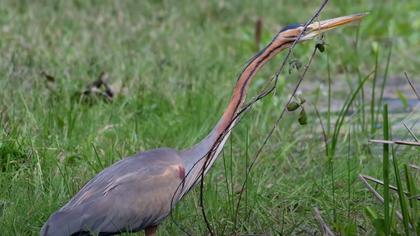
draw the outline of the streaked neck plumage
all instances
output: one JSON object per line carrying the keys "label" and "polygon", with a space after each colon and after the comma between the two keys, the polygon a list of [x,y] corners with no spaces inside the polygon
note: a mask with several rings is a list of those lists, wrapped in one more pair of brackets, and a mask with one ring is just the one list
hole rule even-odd
{"label": "streaked neck plumage", "polygon": [[205,175],[211,167],[218,156],[230,134],[233,127],[238,119],[237,115],[241,108],[245,100],[249,85],[252,79],[262,66],[279,52],[291,45],[293,40],[284,38],[278,35],[263,49],[252,58],[249,61],[243,70],[238,79],[234,88],[232,97],[220,120],[210,133],[201,141],[192,147],[182,151],[180,153],[185,165],[186,175],[182,195],[189,191],[197,182],[200,178],[204,165]]}

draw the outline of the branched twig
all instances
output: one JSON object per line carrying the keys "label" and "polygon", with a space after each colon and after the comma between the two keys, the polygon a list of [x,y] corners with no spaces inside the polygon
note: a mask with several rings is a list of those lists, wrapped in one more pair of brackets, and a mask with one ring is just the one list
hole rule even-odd
{"label": "branched twig", "polygon": [[419,140],[412,130],[408,127],[404,121],[402,121],[403,126],[406,128],[412,137],[416,142],[420,142]]}
{"label": "branched twig", "polygon": [[[280,67],[270,81],[274,80],[274,84],[263,91],[248,103],[242,107],[240,111],[233,117],[229,124],[228,128],[224,130],[210,150],[200,159],[193,165],[193,167],[199,163],[205,158],[205,161],[200,174],[194,181],[193,187],[197,181],[200,180],[200,205],[203,217],[210,234],[210,235],[214,235],[206,215],[205,211],[203,195],[204,187],[204,175],[206,170],[213,155],[219,146],[223,138],[227,134],[236,126],[237,122],[241,118],[242,114],[250,109],[253,104],[270,94],[277,86],[277,82],[280,74],[283,70],[295,46],[302,36],[305,30],[319,15],[322,10],[328,2],[328,0],[324,0],[324,1],[316,12],[308,22],[303,27],[303,29],[299,35],[291,45]],[[279,123],[285,111],[286,105],[281,114],[270,132],[257,152],[254,159],[248,169],[247,174],[255,163],[263,148]],[[307,71],[316,51],[316,47],[306,67],[288,102],[289,103],[296,92]],[[193,168],[184,176],[184,180],[180,184],[172,197],[171,204],[172,206],[174,198],[181,186],[183,186],[186,178],[190,173]],[[239,206],[244,188],[246,187],[243,184],[239,197],[235,219],[235,228],[236,226],[236,222]],[[188,188],[187,192],[191,190]],[[247,180],[244,181],[245,185]]]}
{"label": "branched twig", "polygon": [[[379,201],[380,203],[384,204],[384,200],[382,196],[367,182],[363,175],[359,175],[358,177],[367,188]],[[400,221],[404,220],[403,219],[402,214],[398,211],[396,211],[396,214]]]}
{"label": "branched twig", "polygon": [[[370,176],[365,175],[361,175],[364,179],[369,180],[377,184],[384,185],[384,182],[380,180]],[[395,191],[398,191],[398,188],[396,186],[390,185],[389,184],[389,188]],[[403,192],[407,195],[409,195],[409,193],[405,191]],[[420,198],[417,199],[420,200]]]}
{"label": "branched twig", "polygon": [[307,65],[306,65],[304,70],[295,87],[293,92],[283,109],[272,128],[267,135],[259,149],[257,151],[254,158],[250,164],[247,170],[245,180],[242,185],[239,196],[236,208],[235,219],[235,224],[236,226],[236,222],[239,211],[239,206],[242,198],[242,194],[245,188],[246,183],[247,181],[248,175],[253,167],[257,161],[263,149],[274,132],[274,131],[278,126],[285,113],[287,104],[289,104],[296,93],[308,70],[317,50],[315,47],[311,56]]}
{"label": "branched twig", "polygon": [[[224,136],[234,128],[237,123],[236,121],[241,118],[242,113],[246,112],[253,104],[265,97],[273,91],[277,87],[277,83],[279,76],[283,70],[290,56],[292,51],[297,43],[300,39],[308,26],[310,24],[317,18],[322,10],[328,2],[328,0],[324,0],[324,1],[316,12],[309,21],[305,23],[301,32],[289,48],[287,53],[280,67],[275,74],[271,80],[272,82],[274,79],[274,84],[270,87],[262,92],[247,104],[235,115],[231,121],[228,129],[223,132],[219,137],[218,140],[212,148],[207,155],[205,155],[206,160],[203,166],[201,175],[200,180],[200,204],[202,211],[203,217],[205,221],[211,235],[214,235],[212,231],[211,232],[211,227],[208,221],[205,213],[203,197],[204,181],[204,174],[208,163],[212,154],[215,152]],[[284,106],[283,110],[276,122],[261,146],[257,152],[254,159],[251,163],[247,171],[246,179],[243,184],[241,188],[237,205],[235,216],[235,222],[234,224],[236,228],[236,225],[239,208],[239,206],[249,173],[256,162],[263,148],[266,144],[281,120],[286,109],[286,106]],[[289,100],[287,104],[290,103],[293,96],[296,92],[302,81],[316,52],[316,47],[308,63],[305,67],[304,71]],[[236,122],[231,128],[230,126],[235,122]]]}

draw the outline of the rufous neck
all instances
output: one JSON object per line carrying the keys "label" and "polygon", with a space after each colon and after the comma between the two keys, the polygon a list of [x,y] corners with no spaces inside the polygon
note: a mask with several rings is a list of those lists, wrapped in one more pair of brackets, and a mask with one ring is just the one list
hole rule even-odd
{"label": "rufous neck", "polygon": [[189,188],[193,186],[205,164],[205,173],[208,171],[218,156],[230,134],[231,129],[237,120],[237,115],[245,101],[249,85],[252,79],[258,71],[268,61],[280,51],[289,46],[291,42],[289,41],[273,40],[268,46],[263,49],[252,58],[250,60],[241,73],[235,85],[231,99],[221,118],[208,136],[191,148],[180,152],[180,154],[184,161],[187,174],[185,185]]}

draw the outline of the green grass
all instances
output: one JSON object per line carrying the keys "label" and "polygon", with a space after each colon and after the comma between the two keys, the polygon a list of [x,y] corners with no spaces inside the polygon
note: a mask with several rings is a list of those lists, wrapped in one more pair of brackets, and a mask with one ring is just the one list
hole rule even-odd
{"label": "green grass", "polygon": [[[386,234],[390,234],[390,213],[389,208],[390,204],[389,185],[389,144],[384,144],[383,147],[383,175],[384,189],[383,193],[384,199],[384,214],[385,232]],[[383,139],[385,140],[389,140],[390,136],[389,131],[388,108],[387,104],[384,105],[383,114]]]}
{"label": "green grass", "polygon": [[[36,235],[50,214],[69,200],[88,180],[105,167],[126,156],[141,151],[164,146],[181,149],[190,146],[205,136],[217,121],[229,99],[236,77],[247,60],[255,53],[254,27],[257,17],[263,17],[262,43],[266,44],[283,25],[308,20],[320,3],[313,1],[261,1],[165,1],[28,1],[2,0],[0,6],[0,225],[1,235]],[[326,38],[326,52],[317,55],[303,83],[303,94],[308,102],[304,105],[308,115],[308,125],[301,127],[297,121],[298,112],[287,114],[261,154],[259,162],[247,176],[246,169],[284,105],[299,75],[295,69],[288,75],[288,67],[280,78],[276,94],[268,96],[252,109],[235,129],[219,160],[206,178],[205,193],[206,212],[217,235],[266,233],[270,235],[311,234],[320,231],[311,209],[318,207],[324,220],[336,231],[348,236],[353,232],[363,235],[373,234],[375,229],[365,212],[367,206],[382,215],[382,207],[356,178],[361,173],[379,178],[383,176],[380,145],[368,145],[369,138],[382,138],[380,113],[381,101],[369,99],[372,81],[363,85],[364,90],[353,97],[364,78],[375,70],[376,85],[381,85],[384,77],[403,79],[403,72],[407,71],[414,83],[419,83],[420,47],[420,1],[364,1],[343,0],[331,1],[321,15],[321,19],[361,12],[370,12],[362,24],[329,33]],[[112,82],[121,81],[127,90],[111,103],[97,102],[91,105],[77,102],[73,96],[99,76],[103,70],[109,74]],[[178,204],[172,219],[185,230],[195,234],[205,234],[206,228],[199,207],[198,187]],[[267,65],[257,76],[251,86],[249,98],[257,94],[282,62],[283,53]],[[398,162],[391,162],[396,170],[402,170],[405,163],[420,165],[418,149],[400,146],[395,152]],[[297,45],[292,57],[305,64],[314,46],[315,41]],[[331,141],[327,157],[320,125],[310,104],[316,104]],[[175,235],[183,233],[169,217],[160,228],[159,235]],[[354,102],[348,108],[354,112],[350,115],[344,113],[336,114],[329,104],[345,100]],[[419,187],[419,173],[408,169],[410,195]],[[241,185],[246,178],[246,190],[236,218],[236,203]],[[394,172],[390,170],[389,183],[404,187],[405,178],[395,180]],[[41,70],[56,77],[52,88],[48,87]],[[398,196],[391,193],[391,206],[400,210]],[[417,206],[412,200],[400,205],[410,204],[410,215],[416,216]],[[396,223],[396,232],[404,233],[406,221]],[[391,116],[389,127],[394,128],[398,121]],[[403,133],[410,137],[405,130],[393,130],[392,134]],[[392,41],[392,55],[389,60],[389,41]],[[377,44],[377,51],[371,51],[373,42]],[[331,93],[323,91],[331,86]]]}

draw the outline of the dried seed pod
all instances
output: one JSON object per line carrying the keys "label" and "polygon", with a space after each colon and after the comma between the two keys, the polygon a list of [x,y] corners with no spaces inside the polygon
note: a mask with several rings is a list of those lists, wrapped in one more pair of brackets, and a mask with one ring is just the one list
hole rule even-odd
{"label": "dried seed pod", "polygon": [[325,44],[323,43],[317,43],[315,47],[317,48],[315,49],[318,49],[322,54],[325,50]]}
{"label": "dried seed pod", "polygon": [[308,121],[307,120],[307,116],[305,111],[302,107],[302,109],[299,115],[298,121],[300,125],[306,125]]}
{"label": "dried seed pod", "polygon": [[293,111],[299,108],[300,106],[300,104],[296,102],[293,101],[291,102],[287,105],[287,110],[289,111]]}
{"label": "dried seed pod", "polygon": [[306,99],[300,94],[298,95],[297,96],[297,97],[300,103],[300,105],[304,104],[306,101]]}

